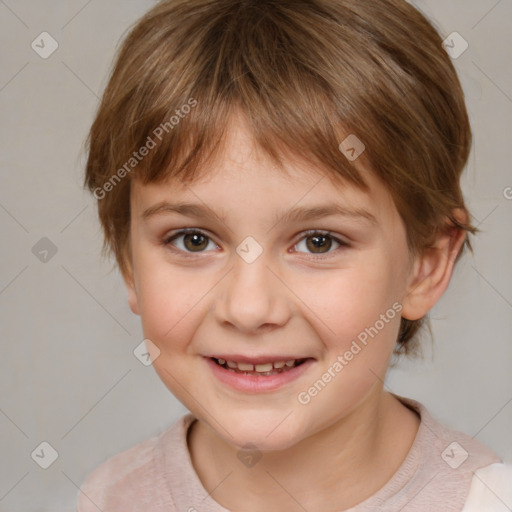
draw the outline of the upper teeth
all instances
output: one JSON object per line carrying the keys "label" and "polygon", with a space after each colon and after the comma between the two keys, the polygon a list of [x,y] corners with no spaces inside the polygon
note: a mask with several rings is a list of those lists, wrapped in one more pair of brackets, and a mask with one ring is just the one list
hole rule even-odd
{"label": "upper teeth", "polygon": [[272,371],[273,368],[278,369],[282,368],[286,365],[287,367],[291,367],[295,366],[296,360],[280,361],[261,364],[254,364],[238,362],[228,360],[220,359],[219,357],[218,361],[220,365],[227,364],[228,368],[237,369],[243,371],[250,371],[263,372],[261,373]]}

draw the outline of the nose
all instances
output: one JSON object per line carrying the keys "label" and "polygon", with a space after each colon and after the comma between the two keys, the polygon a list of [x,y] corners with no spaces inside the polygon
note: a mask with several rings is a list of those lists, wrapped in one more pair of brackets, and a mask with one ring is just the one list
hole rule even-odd
{"label": "nose", "polygon": [[248,263],[237,255],[232,269],[219,287],[215,305],[215,315],[218,322],[225,326],[229,326],[247,334],[268,331],[285,325],[291,317],[291,305],[287,288],[276,275],[276,271],[270,269],[266,259],[262,256],[252,263]]}

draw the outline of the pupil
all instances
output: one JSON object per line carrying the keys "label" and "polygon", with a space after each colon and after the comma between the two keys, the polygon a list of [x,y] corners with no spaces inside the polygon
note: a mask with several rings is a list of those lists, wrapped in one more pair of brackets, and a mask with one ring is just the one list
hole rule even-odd
{"label": "pupil", "polygon": [[[324,248],[328,250],[331,245],[330,238],[325,235],[315,235],[308,238],[308,240],[312,240],[311,245],[308,241],[308,249],[315,253],[324,252],[318,249]],[[330,241],[327,243],[326,245],[326,241]]]}
{"label": "pupil", "polygon": [[[184,239],[184,243],[187,248],[192,250],[197,249],[202,249],[206,247],[207,246],[206,237],[200,234],[196,233],[191,233],[193,234],[189,234],[185,235]],[[191,242],[192,246],[187,245],[187,242]]]}

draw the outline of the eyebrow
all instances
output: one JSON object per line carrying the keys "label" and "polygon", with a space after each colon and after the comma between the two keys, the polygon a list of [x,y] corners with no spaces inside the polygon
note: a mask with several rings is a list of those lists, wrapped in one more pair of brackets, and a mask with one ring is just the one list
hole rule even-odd
{"label": "eyebrow", "polygon": [[[350,208],[334,203],[329,203],[324,205],[315,207],[307,208],[306,207],[294,208],[275,217],[275,225],[279,222],[296,222],[314,220],[331,216],[342,216],[352,218],[359,220],[365,220],[374,225],[378,224],[376,217],[366,209],[362,208]],[[185,203],[171,203],[167,201],[162,201],[144,210],[140,217],[144,220],[154,216],[176,213],[181,215],[199,218],[210,218],[215,215],[223,221],[226,221],[226,214],[221,211],[219,216],[209,208],[201,204]]]}

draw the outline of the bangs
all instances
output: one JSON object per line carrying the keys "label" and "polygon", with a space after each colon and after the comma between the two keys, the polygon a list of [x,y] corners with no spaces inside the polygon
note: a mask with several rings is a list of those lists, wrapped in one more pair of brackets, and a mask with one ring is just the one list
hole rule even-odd
{"label": "bangs", "polygon": [[[195,91],[188,101],[195,101],[199,106],[166,132],[164,127],[165,121],[158,124],[156,129],[142,132],[134,147],[148,143],[155,146],[131,175],[144,184],[161,182],[173,177],[185,183],[191,183],[208,174],[211,162],[221,154],[227,141],[226,137],[233,117],[242,114],[245,118],[257,146],[283,171],[285,162],[294,157],[311,164],[311,171],[327,174],[332,178],[346,180],[365,190],[367,185],[353,163],[346,159],[338,146],[345,137],[338,135],[341,131],[340,125],[336,130],[326,112],[313,108],[297,90],[293,91],[303,103],[294,102],[289,105],[280,105],[279,113],[274,109],[270,109],[256,89],[245,89],[243,93],[251,96],[242,97],[239,91],[234,91],[230,98],[217,98],[211,105],[205,105],[209,91]],[[164,119],[171,119],[177,107],[164,115]],[[237,81],[234,88],[250,84]],[[303,122],[304,117],[308,119],[308,123]]]}
{"label": "bangs", "polygon": [[[193,23],[181,37],[190,45],[186,53],[187,64],[183,63],[184,55],[169,48],[161,50],[167,39],[155,41],[150,64],[143,67],[144,75],[137,78],[136,91],[126,90],[126,102],[135,93],[145,101],[132,105],[131,140],[126,138],[125,155],[116,155],[116,161],[123,161],[135,149],[149,143],[153,147],[131,175],[143,183],[158,182],[173,177],[188,183],[198,179],[208,168],[207,163],[221,150],[230,120],[237,112],[245,115],[257,145],[280,167],[286,154],[294,155],[329,173],[333,177],[340,177],[364,189],[366,184],[359,172],[340,150],[339,145],[349,134],[356,135],[360,141],[364,136],[351,125],[350,106],[354,99],[329,86],[323,75],[329,62],[323,62],[324,71],[319,69],[319,60],[305,54],[296,42],[302,40],[293,34],[297,27],[277,26],[271,15],[255,7],[257,22],[250,12],[218,12],[218,18],[201,27],[202,38],[192,37],[196,29]],[[345,88],[362,89],[361,77],[354,83],[351,71],[345,79]],[[156,74],[166,78],[155,84]]]}

